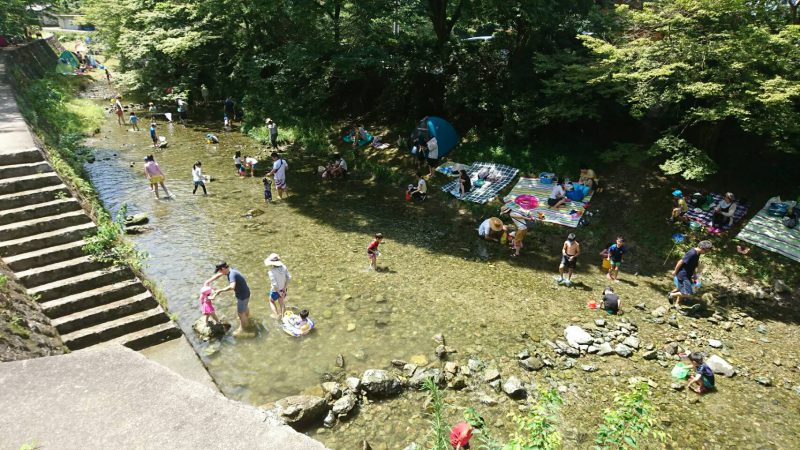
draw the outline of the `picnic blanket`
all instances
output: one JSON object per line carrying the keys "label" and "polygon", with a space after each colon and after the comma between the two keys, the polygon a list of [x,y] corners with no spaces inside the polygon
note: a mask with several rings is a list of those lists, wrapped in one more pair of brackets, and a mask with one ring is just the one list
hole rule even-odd
{"label": "picnic blanket", "polygon": [[[539,220],[558,224],[569,227],[576,228],[582,216],[585,212],[585,206],[591,199],[593,195],[587,195],[582,202],[570,201],[566,202],[563,206],[557,209],[548,208],[547,204],[547,200],[553,188],[553,184],[544,184],[540,183],[538,178],[521,178],[504,199],[506,206],[512,210],[522,215],[530,220]],[[536,197],[540,205],[530,210],[526,210],[516,203],[515,200],[519,195],[532,195]]]}
{"label": "picnic blanket", "polygon": [[800,262],[800,226],[793,229],[785,227],[782,223],[782,218],[771,216],[767,213],[770,204],[774,202],[781,202],[780,197],[772,197],[766,204],[749,222],[738,235],[737,238],[755,245],[770,251],[778,253],[796,261]]}
{"label": "picnic blanket", "polygon": [[[685,214],[689,219],[697,222],[707,227],[711,226],[713,214],[713,207],[720,202],[723,198],[721,195],[712,193],[713,201],[711,206],[706,210],[701,209],[698,211],[695,209],[691,209]],[[734,214],[734,225],[738,222],[746,215],[749,204],[742,204],[737,202],[737,208]],[[726,225],[721,228],[725,230],[732,228]]]}
{"label": "picnic blanket", "polygon": [[[493,198],[515,178],[520,170],[509,166],[498,164],[479,162],[475,162],[466,170],[473,184],[471,191],[460,200],[464,200],[482,204],[487,202]],[[459,186],[459,180],[455,179],[442,187],[442,191],[451,193],[455,197],[460,197]],[[484,169],[488,170],[489,176],[480,187],[475,185],[478,178],[478,173]]]}
{"label": "picnic blanket", "polygon": [[456,162],[448,161],[438,165],[435,171],[450,177],[458,177],[458,170],[462,168],[468,170],[469,166]]}

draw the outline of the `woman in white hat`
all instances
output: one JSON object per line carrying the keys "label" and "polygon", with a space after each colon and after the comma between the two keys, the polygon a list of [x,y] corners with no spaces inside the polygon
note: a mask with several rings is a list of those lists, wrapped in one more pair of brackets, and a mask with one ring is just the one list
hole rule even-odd
{"label": "woman in white hat", "polygon": [[269,300],[269,304],[274,318],[278,318],[282,317],[285,311],[285,301],[288,285],[291,280],[291,276],[287,268],[283,263],[278,254],[272,253],[264,260],[264,264],[269,268],[268,273],[271,285]]}

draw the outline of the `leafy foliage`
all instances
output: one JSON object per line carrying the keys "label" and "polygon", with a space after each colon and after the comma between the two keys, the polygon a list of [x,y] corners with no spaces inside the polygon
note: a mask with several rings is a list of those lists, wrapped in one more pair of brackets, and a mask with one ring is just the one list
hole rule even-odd
{"label": "leafy foliage", "polygon": [[124,239],[124,223],[127,212],[127,205],[123,204],[112,221],[107,215],[102,215],[98,220],[98,226],[96,234],[87,238],[83,249],[87,254],[94,255],[97,261],[128,265],[137,270],[141,269],[145,254],[137,250],[132,242]]}
{"label": "leafy foliage", "polygon": [[504,446],[502,450],[548,450],[561,448],[562,437],[557,428],[557,412],[563,401],[555,390],[540,390],[538,403],[531,407],[526,416],[518,416],[514,419],[517,426],[517,431],[509,442]]}
{"label": "leafy foliage", "polygon": [[429,438],[432,450],[448,450],[450,446],[448,438],[448,428],[444,418],[444,405],[440,389],[431,376],[424,381],[423,388],[428,392],[431,411],[428,420],[431,432]]}
{"label": "leafy foliage", "polygon": [[640,383],[632,392],[616,394],[614,398],[614,409],[606,409],[604,416],[604,422],[599,428],[595,442],[597,450],[616,449],[633,449],[643,447],[656,442],[665,442],[666,434],[658,428],[658,421],[653,412],[654,408],[648,397],[649,389],[646,383]]}
{"label": "leafy foliage", "polygon": [[3,36],[15,39],[21,39],[27,36],[29,27],[38,26],[38,20],[33,11],[28,8],[35,2],[28,0],[4,0],[0,12],[0,36]]}

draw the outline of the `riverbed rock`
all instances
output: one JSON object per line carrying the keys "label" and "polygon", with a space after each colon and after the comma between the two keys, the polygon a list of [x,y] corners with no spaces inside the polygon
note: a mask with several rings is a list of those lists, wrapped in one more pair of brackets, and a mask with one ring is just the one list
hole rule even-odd
{"label": "riverbed rock", "polygon": [[446,372],[454,374],[458,373],[459,369],[459,363],[455,362],[450,361],[452,362],[447,362],[444,367],[445,371]]}
{"label": "riverbed rock", "polygon": [[528,358],[529,356],[530,358],[530,350],[526,348],[525,348],[516,355],[517,359],[519,360],[523,360]]}
{"label": "riverbed rock", "polygon": [[614,353],[614,350],[609,342],[604,342],[598,346],[598,350],[597,354],[600,356],[605,356],[610,355]]}
{"label": "riverbed rock", "polygon": [[288,424],[296,428],[302,428],[310,426],[317,423],[325,417],[328,407],[326,402],[322,397],[307,395],[297,395],[284,398],[275,402],[276,410],[280,417]]}
{"label": "riverbed rock", "polygon": [[126,226],[143,225],[149,222],[149,219],[146,213],[138,213],[133,215],[127,216],[124,221],[124,225]]}
{"label": "riverbed rock", "polygon": [[658,358],[658,354],[655,350],[651,350],[646,352],[641,357],[645,360],[654,360]]}
{"label": "riverbed rock", "polygon": [[340,398],[343,392],[340,384],[336,382],[324,382],[321,386],[324,393],[331,396],[331,398],[336,399]]}
{"label": "riverbed rock", "polygon": [[454,353],[458,352],[454,349],[450,347],[446,346],[442,344],[442,345],[437,346],[435,350],[435,353],[438,358],[442,359],[446,358],[448,354]]}
{"label": "riverbed rock", "polygon": [[357,377],[349,377],[345,379],[345,384],[349,390],[353,392],[357,392],[359,389],[361,385],[361,380]]}
{"label": "riverbed rock", "polygon": [[618,355],[624,357],[628,357],[632,355],[633,354],[633,350],[629,347],[623,343],[619,344],[614,348],[614,352]]}
{"label": "riverbed rock", "polygon": [[126,226],[124,229],[125,233],[135,235],[142,234],[146,232],[151,231],[151,227],[146,225],[137,225],[133,226]]}
{"label": "riverbed rock", "polygon": [[323,422],[324,427],[329,428],[331,428],[335,425],[336,421],[336,417],[333,411],[328,411],[328,412]]}
{"label": "riverbed rock", "polygon": [[206,325],[206,321],[204,317],[200,317],[192,326],[192,328],[202,340],[209,340],[223,337],[232,327],[230,323],[215,323],[213,320],[209,321],[209,325]]}
{"label": "riverbed rock", "polygon": [[583,365],[582,368],[585,372],[594,372],[598,370],[596,366],[592,365]]}
{"label": "riverbed rock", "polygon": [[773,291],[778,294],[788,294],[792,292],[792,288],[785,284],[785,282],[781,280],[775,280],[774,284],[773,285]]}
{"label": "riverbed rock", "polygon": [[630,336],[626,338],[625,338],[623,342],[623,344],[633,349],[638,349],[640,345],[640,342],[638,338],[634,336]]}
{"label": "riverbed rock", "polygon": [[595,321],[595,325],[599,327],[605,327],[606,323],[607,322],[603,319],[596,319]]}
{"label": "riverbed rock", "polygon": [[426,370],[419,370],[409,379],[408,383],[411,388],[420,390],[423,389],[424,383],[430,377],[436,385],[441,385],[443,381],[443,376],[442,372],[438,369],[428,369]]}
{"label": "riverbed rock", "polygon": [[591,335],[582,328],[578,326],[572,325],[567,327],[564,331],[564,336],[570,346],[575,347],[582,345],[587,345],[593,343],[593,339]]}
{"label": "riverbed rock", "polygon": [[505,382],[502,386],[503,391],[511,398],[519,398],[524,397],[526,392],[524,387],[520,379],[515,376],[510,376]]}
{"label": "riverbed rock", "polygon": [[660,318],[664,316],[667,313],[668,309],[667,307],[662,305],[655,309],[655,310],[651,311],[651,316],[652,316],[656,318]]}
{"label": "riverbed rock", "polygon": [[757,376],[755,379],[756,382],[761,385],[767,387],[772,386],[772,379],[766,376]]}
{"label": "riverbed rock", "polygon": [[518,361],[518,364],[523,368],[530,371],[537,371],[543,368],[544,364],[542,360],[538,356],[529,357]]}
{"label": "riverbed rock", "polygon": [[723,344],[720,340],[714,339],[708,339],[708,345],[714,348],[722,348]]}
{"label": "riverbed rock", "polygon": [[491,368],[487,368],[483,375],[483,380],[486,382],[490,382],[499,379],[501,375],[498,369],[494,367],[489,367]]}
{"label": "riverbed rock", "polygon": [[350,332],[355,330],[356,328],[356,324],[354,323],[348,323],[346,327],[347,331]]}
{"label": "riverbed rock", "polygon": [[759,324],[756,329],[756,331],[762,334],[766,334],[768,330],[766,326],[763,324]]}
{"label": "riverbed rock", "polygon": [[445,343],[445,339],[443,335],[443,334],[440,333],[433,336],[433,340],[438,344],[440,344],[444,345]]}
{"label": "riverbed rock", "polygon": [[372,396],[379,397],[386,397],[396,395],[402,392],[403,387],[401,381],[385,370],[375,369],[369,369],[364,372],[361,378],[361,385],[362,389]]}
{"label": "riverbed rock", "polygon": [[713,355],[705,361],[707,365],[711,368],[714,373],[723,375],[727,377],[731,377],[735,375],[735,370],[732,365],[722,358],[716,355]]}
{"label": "riverbed rock", "polygon": [[494,406],[498,404],[498,401],[493,397],[489,394],[484,392],[480,392],[477,394],[477,398],[480,403],[489,406]]}
{"label": "riverbed rock", "polygon": [[417,371],[418,370],[418,366],[414,364],[409,363],[404,366],[403,367],[403,372],[406,376],[410,377],[414,375]]}
{"label": "riverbed rock", "polygon": [[484,363],[480,360],[478,359],[470,358],[467,363],[467,367],[470,371],[474,372],[478,372],[479,371],[484,367]]}
{"label": "riverbed rock", "polygon": [[353,394],[346,394],[337,400],[333,405],[331,411],[332,412],[339,417],[343,417],[350,413],[353,410],[357,403],[357,397]]}
{"label": "riverbed rock", "polygon": [[342,354],[338,354],[336,358],[336,366],[339,368],[344,368],[345,362],[344,357]]}

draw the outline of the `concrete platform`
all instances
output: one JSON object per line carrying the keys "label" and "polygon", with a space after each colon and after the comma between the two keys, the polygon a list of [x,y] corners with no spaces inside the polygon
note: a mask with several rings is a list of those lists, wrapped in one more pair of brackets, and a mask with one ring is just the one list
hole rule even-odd
{"label": "concrete platform", "polygon": [[64,449],[255,449],[307,450],[325,449],[322,444],[279,423],[275,417],[266,411],[228,399],[204,385],[186,379],[138,353],[121,346],[105,345],[64,355],[0,364],[0,449],[18,449],[25,444],[35,444],[37,448]]}
{"label": "concrete platform", "polygon": [[199,357],[186,339],[182,337],[178,339],[174,339],[139,351],[139,353],[169,369],[186,379],[202,384],[219,393],[218,387],[211,377],[206,368],[202,363]]}
{"label": "concrete platform", "polygon": [[0,51],[0,136],[2,136],[2,144],[0,147],[0,158],[6,153],[15,153],[21,150],[35,148],[31,134],[18,108],[12,91],[9,83],[2,82],[6,76],[6,66],[3,53]]}

